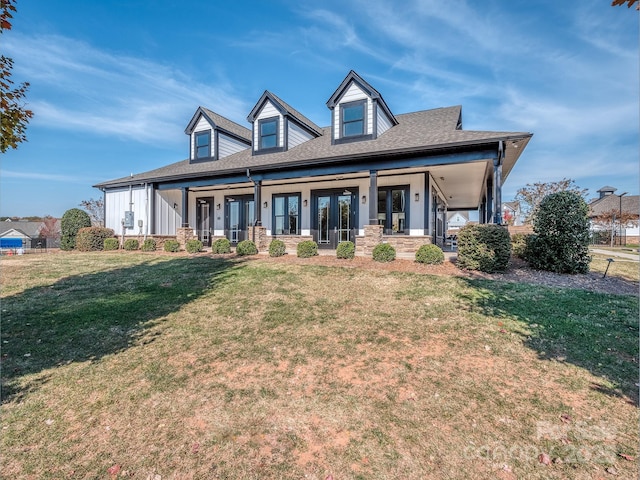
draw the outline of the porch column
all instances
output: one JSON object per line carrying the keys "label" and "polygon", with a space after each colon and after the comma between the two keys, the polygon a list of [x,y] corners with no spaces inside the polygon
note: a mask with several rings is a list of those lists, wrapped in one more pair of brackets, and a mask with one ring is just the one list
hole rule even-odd
{"label": "porch column", "polygon": [[377,170],[371,170],[370,173],[369,198],[369,225],[378,225],[378,198],[377,175]]}
{"label": "porch column", "polygon": [[431,233],[430,230],[430,222],[431,216],[430,214],[431,200],[430,181],[431,177],[428,171],[425,174],[425,186],[423,194],[424,202],[424,235],[427,236]]}
{"label": "porch column", "polygon": [[255,226],[261,226],[261,213],[262,207],[261,202],[262,204],[261,197],[261,180],[259,180],[254,182],[254,212]]}
{"label": "porch column", "polygon": [[495,207],[494,210],[494,223],[499,225],[502,224],[502,200],[501,196],[502,182],[502,165],[499,159],[495,159],[494,162],[494,184],[493,182],[494,196],[493,194]]}
{"label": "porch column", "polygon": [[184,227],[189,227],[188,214],[188,188],[185,187],[181,189],[182,197],[182,208],[181,212],[182,222],[181,226]]}
{"label": "porch column", "polygon": [[494,202],[493,197],[493,181],[489,178],[486,185],[486,212],[485,223],[490,223],[493,217],[493,206]]}

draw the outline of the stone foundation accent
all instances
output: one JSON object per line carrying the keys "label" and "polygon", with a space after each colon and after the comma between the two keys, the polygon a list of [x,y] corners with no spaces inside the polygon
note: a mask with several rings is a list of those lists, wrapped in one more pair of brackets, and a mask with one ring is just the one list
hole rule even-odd
{"label": "stone foundation accent", "polygon": [[372,256],[372,252],[376,245],[383,243],[383,225],[364,225],[364,236],[357,236],[355,241],[357,254],[367,256]]}
{"label": "stone foundation accent", "polygon": [[266,228],[261,226],[257,226],[253,227],[248,227],[247,234],[247,239],[253,241],[256,245],[258,251],[263,251],[267,250],[269,245],[270,239],[266,234]]}
{"label": "stone foundation accent", "polygon": [[285,242],[286,252],[290,254],[295,254],[297,251],[297,246],[300,242],[309,240],[313,240],[313,237],[309,235],[279,235],[275,236],[268,236],[268,243],[275,239]]}
{"label": "stone foundation accent", "polygon": [[395,235],[393,236],[383,236],[383,242],[389,244],[395,248],[396,253],[415,254],[421,246],[432,243],[432,236],[417,236]]}
{"label": "stone foundation accent", "polygon": [[181,249],[186,249],[186,243],[188,240],[197,239],[197,236],[193,228],[188,227],[181,227],[177,228],[176,239],[180,244]]}

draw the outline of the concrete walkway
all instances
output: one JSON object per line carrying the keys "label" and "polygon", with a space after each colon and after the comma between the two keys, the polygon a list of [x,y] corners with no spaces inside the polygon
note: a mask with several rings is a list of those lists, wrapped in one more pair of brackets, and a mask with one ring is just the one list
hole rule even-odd
{"label": "concrete walkway", "polygon": [[639,254],[627,253],[619,251],[607,250],[594,248],[590,248],[590,252],[596,253],[604,255],[611,257],[615,257],[622,258],[638,262],[640,258]]}

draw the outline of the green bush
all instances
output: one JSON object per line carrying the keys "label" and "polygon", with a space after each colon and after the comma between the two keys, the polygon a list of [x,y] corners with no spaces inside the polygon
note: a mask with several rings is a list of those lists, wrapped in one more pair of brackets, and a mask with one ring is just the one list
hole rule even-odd
{"label": "green bush", "polygon": [[536,269],[569,274],[588,273],[591,259],[588,250],[590,237],[589,232],[588,206],[581,196],[573,192],[564,191],[548,195],[540,203],[533,227],[535,235],[528,239],[525,255],[526,259],[530,266]]}
{"label": "green bush", "polygon": [[201,251],[203,246],[202,242],[200,240],[196,239],[190,239],[186,241],[185,248],[188,253],[197,253]]}
{"label": "green bush", "polygon": [[459,233],[458,238],[458,258],[457,262],[459,267],[470,270],[477,270],[489,273],[502,272],[506,270],[509,264],[511,252],[511,243],[509,234],[507,228],[498,225],[490,224],[483,224],[479,225],[469,225],[462,228]]}
{"label": "green bush", "polygon": [[137,239],[126,239],[124,243],[124,249],[128,251],[132,251],[140,249],[139,248],[139,243]]}
{"label": "green bush", "polygon": [[297,257],[302,258],[307,258],[318,255],[318,246],[316,242],[312,240],[306,240],[297,244],[296,250],[297,254]]}
{"label": "green bush", "polygon": [[269,257],[279,257],[285,255],[286,251],[286,246],[284,242],[277,239],[271,241],[269,248]]}
{"label": "green bush", "polygon": [[231,252],[231,246],[230,241],[226,238],[221,238],[214,241],[212,245],[212,253],[217,254],[226,254]]}
{"label": "green bush", "polygon": [[344,241],[339,243],[336,250],[336,254],[337,258],[342,259],[353,259],[355,256],[355,246],[353,242],[349,241]]}
{"label": "green bush", "polygon": [[421,246],[418,250],[415,255],[415,261],[419,263],[428,264],[442,264],[444,261],[444,254],[441,248],[436,245],[431,244],[427,244]]}
{"label": "green bush", "polygon": [[521,259],[525,259],[526,254],[527,238],[531,235],[529,234],[516,233],[516,234],[511,235],[511,247],[512,255]]}
{"label": "green bush", "polygon": [[119,248],[119,243],[118,239],[114,238],[105,238],[103,244],[103,248],[105,251],[109,251],[116,250]]}
{"label": "green bush", "polygon": [[164,242],[164,247],[163,247],[165,252],[170,252],[174,253],[179,251],[180,249],[180,244],[177,240],[169,239]]}
{"label": "green bush", "polygon": [[250,240],[245,240],[238,243],[236,247],[236,254],[241,256],[254,255],[258,254],[258,250],[254,242]]}
{"label": "green bush", "polygon": [[76,235],[76,249],[80,251],[99,251],[104,249],[104,241],[109,238],[114,236],[114,232],[112,229],[101,227],[86,227],[79,229]]}
{"label": "green bush", "polygon": [[151,252],[156,250],[156,242],[154,238],[148,238],[144,240],[142,245],[141,250],[147,252]]}
{"label": "green bush", "polygon": [[395,248],[391,245],[386,243],[382,243],[375,246],[372,253],[373,261],[382,262],[390,262],[395,260],[396,254]]}
{"label": "green bush", "polygon": [[67,251],[72,250],[76,247],[76,235],[81,228],[91,227],[91,220],[86,211],[76,208],[65,211],[61,220],[61,237],[60,248]]}

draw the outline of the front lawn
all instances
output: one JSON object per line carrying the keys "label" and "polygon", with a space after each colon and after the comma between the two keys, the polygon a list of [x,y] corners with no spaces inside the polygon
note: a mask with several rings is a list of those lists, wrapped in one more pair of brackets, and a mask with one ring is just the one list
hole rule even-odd
{"label": "front lawn", "polygon": [[1,469],[3,478],[174,478],[179,479],[240,478],[379,479],[558,478],[635,478],[637,471],[638,296],[613,295],[486,280],[299,264],[254,258],[104,253],[15,256],[1,259],[2,358]]}

